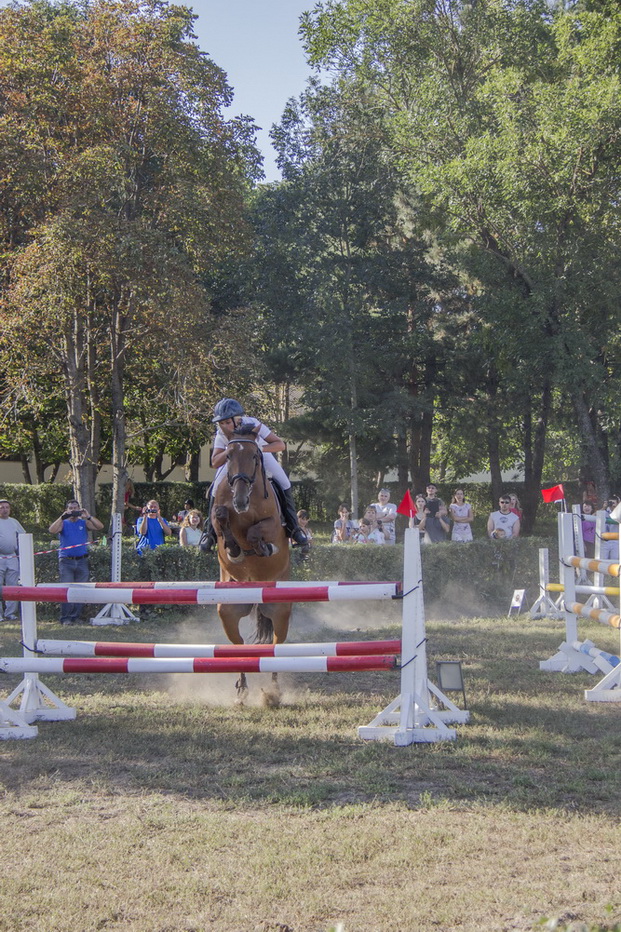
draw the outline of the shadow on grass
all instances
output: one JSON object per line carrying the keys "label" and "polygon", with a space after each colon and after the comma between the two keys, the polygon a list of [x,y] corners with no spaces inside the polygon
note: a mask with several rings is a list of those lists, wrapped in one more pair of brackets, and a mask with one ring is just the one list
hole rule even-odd
{"label": "shadow on grass", "polygon": [[[436,657],[463,658],[471,724],[457,726],[457,742],[396,748],[384,743],[362,743],[357,737],[356,726],[365,724],[399,692],[398,673],[333,674],[325,677],[295,676],[288,703],[279,709],[205,705],[189,697],[180,702],[162,690],[162,680],[142,676],[45,678],[48,685],[79,710],[76,722],[40,724],[38,740],[3,743],[0,775],[4,788],[22,793],[52,785],[112,794],[153,792],[234,806],[255,804],[325,807],[372,801],[405,803],[411,806],[446,805],[457,808],[475,805],[505,806],[522,810],[553,809],[619,815],[621,807],[621,738],[618,734],[618,708],[613,704],[589,704],[582,699],[583,689],[595,681],[588,675],[545,674],[538,671],[538,660],[553,653],[561,638],[559,625],[502,619],[428,626],[430,674]],[[316,632],[318,640],[346,639],[341,631],[324,628]],[[373,638],[394,635],[393,628],[374,629]]]}

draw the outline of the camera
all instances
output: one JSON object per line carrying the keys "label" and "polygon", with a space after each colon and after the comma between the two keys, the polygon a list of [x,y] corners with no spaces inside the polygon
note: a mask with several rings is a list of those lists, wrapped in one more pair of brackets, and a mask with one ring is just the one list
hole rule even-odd
{"label": "camera", "polygon": [[426,503],[426,508],[429,513],[429,517],[436,517],[440,506],[439,500],[435,499],[428,499]]}

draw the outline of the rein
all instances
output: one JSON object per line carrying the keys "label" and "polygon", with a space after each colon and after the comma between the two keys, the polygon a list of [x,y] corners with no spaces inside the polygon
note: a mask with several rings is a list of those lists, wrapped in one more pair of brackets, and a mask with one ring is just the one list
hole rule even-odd
{"label": "rein", "polygon": [[257,469],[260,458],[261,468],[261,472],[264,488],[264,498],[268,498],[267,480],[263,456],[255,440],[253,439],[246,439],[236,438],[228,443],[229,448],[234,443],[251,443],[255,445],[258,455],[255,459],[255,467],[252,476],[248,476],[246,473],[241,472],[231,475],[227,470],[227,482],[232,489],[234,483],[239,480],[243,481],[248,484],[249,490],[249,494],[256,480]]}

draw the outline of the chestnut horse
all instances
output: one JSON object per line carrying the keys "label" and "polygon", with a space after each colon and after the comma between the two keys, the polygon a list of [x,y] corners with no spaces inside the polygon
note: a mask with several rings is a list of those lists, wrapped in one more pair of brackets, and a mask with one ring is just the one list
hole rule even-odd
{"label": "chestnut horse", "polygon": [[[227,445],[227,470],[214,495],[214,503],[211,514],[212,523],[217,535],[221,581],[259,582],[289,579],[290,563],[289,540],[282,525],[281,512],[271,483],[266,477],[262,455],[254,434],[242,426]],[[261,604],[256,606],[222,603],[216,607],[226,635],[233,644],[244,643],[239,631],[239,620],[256,609],[256,641],[262,643],[283,643],[287,637],[292,605],[288,603]],[[238,699],[242,702],[247,692],[246,677],[242,672],[237,683]],[[277,696],[276,674],[272,677],[274,684],[273,702]]]}

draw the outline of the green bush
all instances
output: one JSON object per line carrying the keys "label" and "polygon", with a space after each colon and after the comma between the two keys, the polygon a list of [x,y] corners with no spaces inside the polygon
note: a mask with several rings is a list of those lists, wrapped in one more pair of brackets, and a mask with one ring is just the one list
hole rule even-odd
{"label": "green bush", "polygon": [[[464,593],[464,610],[475,605],[480,613],[507,611],[514,588],[526,588],[528,602],[534,602],[538,594],[538,548],[550,546],[550,566],[554,568],[557,555],[555,542],[533,538],[522,538],[515,541],[497,541],[481,540],[466,544],[443,543],[424,546],[422,550],[424,597],[429,601],[441,601],[450,591],[452,604],[459,606],[459,591]],[[403,547],[403,546],[314,545],[307,559],[303,561],[294,549],[292,556],[292,578],[298,580],[401,580],[403,573]],[[140,557],[132,544],[124,543],[122,550],[122,576],[125,581],[161,581],[206,580],[219,578],[216,554],[204,554],[195,548],[184,548],[171,542]],[[91,578],[96,581],[110,580],[110,547],[92,546],[90,560]],[[39,554],[35,561],[38,582],[56,581],[58,577],[56,552]],[[36,546],[35,550],[49,550],[49,539]]]}

